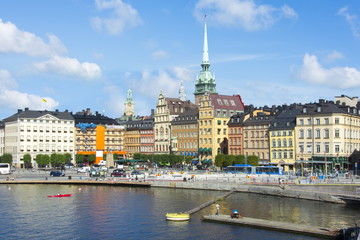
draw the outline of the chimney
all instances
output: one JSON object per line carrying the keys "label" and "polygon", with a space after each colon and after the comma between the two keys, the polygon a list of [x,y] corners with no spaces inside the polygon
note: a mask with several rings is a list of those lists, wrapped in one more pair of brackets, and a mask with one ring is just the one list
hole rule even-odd
{"label": "chimney", "polygon": [[25,107],[25,111],[28,111],[29,110],[28,106],[26,109]]}

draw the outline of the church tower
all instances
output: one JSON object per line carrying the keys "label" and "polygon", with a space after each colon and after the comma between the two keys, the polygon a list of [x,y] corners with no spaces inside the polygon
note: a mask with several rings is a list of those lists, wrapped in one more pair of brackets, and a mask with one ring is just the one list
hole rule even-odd
{"label": "church tower", "polygon": [[207,27],[205,22],[204,33],[203,55],[201,65],[202,69],[199,75],[196,80],[195,89],[194,96],[195,94],[195,104],[198,105],[200,104],[200,98],[207,93],[217,94],[216,88],[216,84],[215,79],[209,69],[210,67],[208,50],[207,31]]}
{"label": "church tower", "polygon": [[186,101],[186,91],[184,85],[184,81],[181,81],[181,83],[179,91],[179,99],[183,101]]}
{"label": "church tower", "polygon": [[127,98],[125,102],[125,114],[123,115],[128,116],[134,116],[134,105],[135,105],[132,99],[132,91],[129,89],[127,92]]}

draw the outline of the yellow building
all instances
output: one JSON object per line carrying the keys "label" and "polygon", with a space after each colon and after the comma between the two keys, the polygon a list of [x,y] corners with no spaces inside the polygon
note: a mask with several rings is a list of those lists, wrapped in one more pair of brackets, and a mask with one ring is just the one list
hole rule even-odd
{"label": "yellow building", "polygon": [[240,96],[236,95],[231,96],[214,94],[206,94],[200,99],[199,116],[199,159],[202,163],[209,164],[213,164],[216,156],[218,153],[228,154],[228,122],[231,116],[238,113],[242,113],[244,110],[244,106]]}
{"label": "yellow building", "polygon": [[269,128],[270,164],[279,166],[283,167],[283,171],[295,171],[296,149],[296,134],[295,130],[296,124],[296,116],[300,111],[300,109],[285,109],[272,120]]}
{"label": "yellow building", "polygon": [[[296,124],[296,139],[298,163],[304,167],[306,171],[320,172],[324,173],[336,170],[344,170],[348,168],[347,159],[352,152],[360,148],[360,119],[359,110],[355,107],[344,105],[339,102],[335,103],[331,101],[327,101],[320,99],[318,103],[305,104],[302,109],[297,115]],[[327,168],[324,167],[326,164]]]}

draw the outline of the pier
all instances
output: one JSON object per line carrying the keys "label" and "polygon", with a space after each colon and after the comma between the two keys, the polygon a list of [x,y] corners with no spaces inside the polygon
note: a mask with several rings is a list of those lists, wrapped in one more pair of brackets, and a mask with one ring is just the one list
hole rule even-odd
{"label": "pier", "polygon": [[245,217],[235,218],[231,218],[230,215],[209,215],[207,216],[203,216],[203,220],[207,221],[223,223],[227,224],[231,224],[247,226],[258,228],[271,230],[284,232],[288,232],[297,234],[314,236],[323,238],[328,239],[335,239],[335,237],[337,230],[333,230],[325,228],[318,227],[316,226],[293,223],[274,221],[262,219],[253,218]]}
{"label": "pier", "polygon": [[215,199],[202,204],[199,206],[190,210],[185,212],[185,213],[190,214],[192,214],[198,211],[199,211],[204,208],[207,207],[212,204],[220,200],[220,199],[224,199],[225,198],[237,190],[234,189],[232,190],[231,191],[224,194]]}

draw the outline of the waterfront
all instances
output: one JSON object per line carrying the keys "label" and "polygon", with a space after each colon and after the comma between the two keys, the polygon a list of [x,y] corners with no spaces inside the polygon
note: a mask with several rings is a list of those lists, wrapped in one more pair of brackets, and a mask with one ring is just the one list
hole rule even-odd
{"label": "waterfront", "polygon": [[[215,198],[223,193],[218,191],[191,190],[163,188],[131,188],[127,187],[56,185],[0,185],[0,210],[2,214],[0,235],[2,239],[140,239],[144,238],[161,239],[270,239],[318,239],[312,237],[275,232],[237,226],[203,222],[200,217],[216,212],[213,205],[191,216],[191,222],[166,222],[165,217],[166,212],[173,212],[186,211],[202,203]],[[360,209],[344,205],[245,193],[234,193],[220,203],[220,214],[226,214],[236,207],[244,216],[309,224],[332,228],[341,225],[352,225],[355,219],[360,219]],[[46,197],[58,193],[72,193],[74,197],[57,199]]]}

